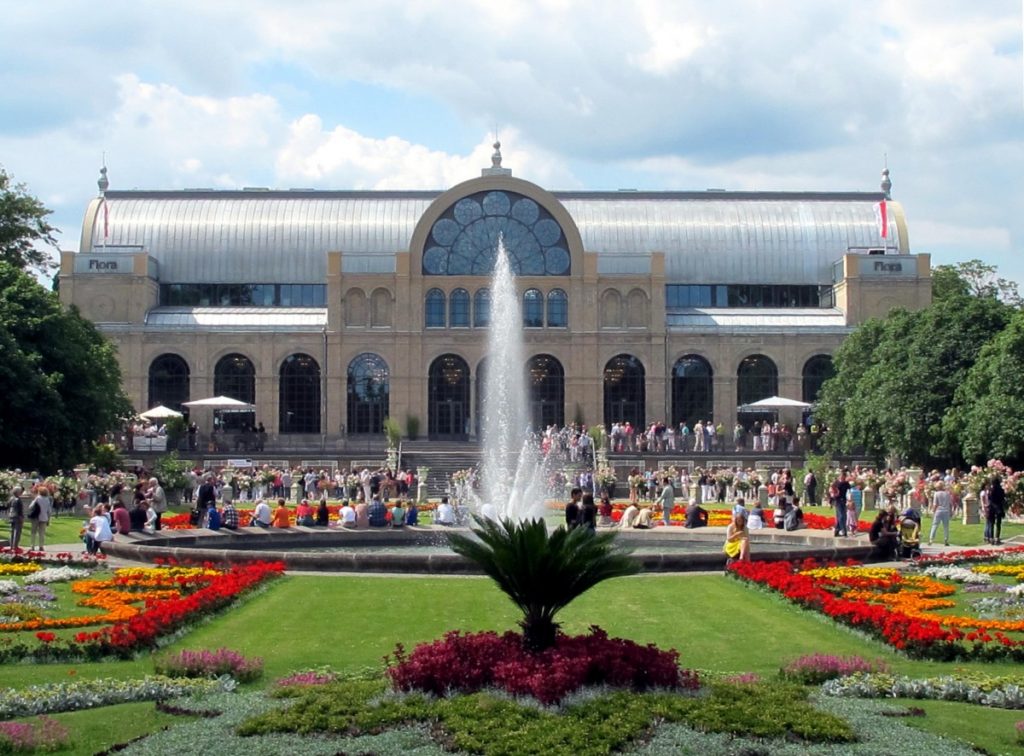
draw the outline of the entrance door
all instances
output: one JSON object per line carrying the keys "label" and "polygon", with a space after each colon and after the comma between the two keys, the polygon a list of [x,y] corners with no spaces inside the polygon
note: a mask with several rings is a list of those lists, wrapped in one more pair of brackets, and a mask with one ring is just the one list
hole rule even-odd
{"label": "entrance door", "polygon": [[428,386],[428,433],[431,438],[442,438],[465,439],[468,430],[467,423],[469,415],[470,391],[470,375],[467,363],[458,355],[446,354],[434,360],[430,367]]}

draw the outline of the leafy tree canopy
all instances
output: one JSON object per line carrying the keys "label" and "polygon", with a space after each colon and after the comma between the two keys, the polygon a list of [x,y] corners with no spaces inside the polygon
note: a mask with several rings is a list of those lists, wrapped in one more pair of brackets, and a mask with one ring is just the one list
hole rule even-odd
{"label": "leafy tree canopy", "polygon": [[94,440],[131,414],[131,407],[122,390],[120,370],[113,345],[75,310],[65,311],[54,293],[45,290],[35,279],[11,262],[0,261],[0,374],[0,395],[6,400],[0,404],[0,465],[50,470],[84,461]]}
{"label": "leafy tree canopy", "polygon": [[966,462],[982,464],[989,458],[998,458],[1009,462],[1016,468],[1024,457],[1024,381],[1020,380],[1024,372],[1024,313],[1018,311],[1004,329],[984,346],[962,384],[957,388],[953,405],[942,422],[948,448],[959,450]]}
{"label": "leafy tree canopy", "polygon": [[996,296],[951,292],[919,312],[895,311],[886,319],[867,322],[846,340],[835,355],[836,376],[824,385],[817,414],[830,428],[825,440],[830,451],[844,453],[861,450],[880,459],[893,452],[917,463],[932,463],[959,458],[959,452],[943,429],[944,418],[982,347],[1007,324],[1013,311]]}
{"label": "leafy tree canopy", "polygon": [[45,248],[58,249],[54,234],[59,231],[46,221],[51,212],[40,201],[29,193],[23,184],[14,183],[8,174],[0,167],[0,260],[10,264],[19,269],[47,272],[56,267]]}
{"label": "leafy tree canopy", "polygon": [[1023,302],[1017,284],[1011,280],[999,277],[996,266],[987,264],[977,259],[950,265],[936,266],[932,272],[932,282],[933,300],[940,301],[952,296],[971,296],[997,299],[1014,307],[1020,307]]}

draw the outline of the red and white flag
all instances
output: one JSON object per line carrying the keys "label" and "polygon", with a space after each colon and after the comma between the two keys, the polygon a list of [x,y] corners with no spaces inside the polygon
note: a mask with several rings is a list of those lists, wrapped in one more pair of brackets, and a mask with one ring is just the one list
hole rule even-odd
{"label": "red and white flag", "polygon": [[886,200],[883,199],[878,203],[874,205],[875,214],[880,228],[880,235],[882,239],[888,239],[888,226],[889,226]]}

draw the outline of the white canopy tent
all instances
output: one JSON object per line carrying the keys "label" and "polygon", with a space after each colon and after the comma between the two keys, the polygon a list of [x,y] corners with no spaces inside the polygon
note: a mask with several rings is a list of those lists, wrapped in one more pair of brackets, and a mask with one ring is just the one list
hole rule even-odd
{"label": "white canopy tent", "polygon": [[250,410],[255,406],[239,400],[224,396],[216,396],[208,398],[186,402],[182,404],[189,407],[202,407],[214,409],[237,409]]}
{"label": "white canopy tent", "polygon": [[777,396],[773,396],[758,401],[738,406],[738,411],[743,412],[752,412],[773,411],[785,409],[807,409],[813,406],[809,403]]}
{"label": "white canopy tent", "polygon": [[166,419],[174,417],[182,417],[182,413],[162,405],[159,405],[139,414],[139,417],[151,420],[162,419]]}

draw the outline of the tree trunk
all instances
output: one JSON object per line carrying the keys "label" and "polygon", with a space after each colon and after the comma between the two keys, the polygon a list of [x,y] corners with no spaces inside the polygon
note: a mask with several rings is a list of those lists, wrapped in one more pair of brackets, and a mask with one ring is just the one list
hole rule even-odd
{"label": "tree trunk", "polygon": [[547,617],[533,617],[527,616],[519,623],[523,630],[523,644],[525,649],[532,653],[538,653],[552,647],[555,643],[556,636],[559,625]]}

